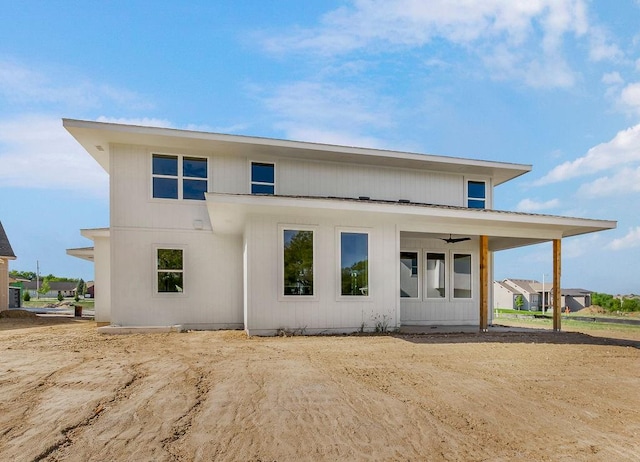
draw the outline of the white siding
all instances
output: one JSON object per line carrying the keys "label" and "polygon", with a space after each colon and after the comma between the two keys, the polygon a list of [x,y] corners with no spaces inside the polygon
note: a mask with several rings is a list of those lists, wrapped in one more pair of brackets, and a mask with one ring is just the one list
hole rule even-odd
{"label": "white siding", "polygon": [[111,322],[111,278],[110,237],[94,237],[94,246],[95,276],[94,274],[95,320],[98,323],[107,323]]}
{"label": "white siding", "polygon": [[[367,330],[372,330],[377,320],[386,317],[390,330],[397,325],[398,287],[396,274],[396,236],[395,225],[374,220],[344,218],[337,222],[324,219],[311,222],[291,216],[265,217],[252,217],[246,230],[248,254],[247,282],[248,306],[244,327],[252,334],[271,334],[279,329],[294,330],[304,330],[308,333],[351,332],[359,330],[364,325]],[[279,224],[313,226],[316,249],[313,300],[302,297],[281,301],[280,292],[282,288],[279,267],[281,260],[278,254],[280,237]],[[340,230],[348,231],[352,228],[356,232],[368,231],[369,235],[369,297],[339,297],[339,259],[336,239]]]}
{"label": "white siding", "polygon": [[[115,325],[137,326],[156,325],[162,326],[180,324],[190,328],[242,328],[242,238],[238,236],[218,236],[206,231],[157,231],[111,228],[112,258],[111,323]],[[156,273],[156,249],[163,246],[184,248],[184,294],[158,294],[155,289]]]}

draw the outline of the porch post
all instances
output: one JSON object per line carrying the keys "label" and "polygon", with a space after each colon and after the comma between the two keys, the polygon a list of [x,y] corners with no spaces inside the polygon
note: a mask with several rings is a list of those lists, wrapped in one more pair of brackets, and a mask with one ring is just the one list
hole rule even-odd
{"label": "porch post", "polygon": [[553,242],[553,290],[552,294],[553,306],[553,331],[561,331],[561,311],[562,313],[561,301],[561,239],[555,239]]}
{"label": "porch post", "polygon": [[480,325],[479,327],[481,332],[488,332],[488,299],[489,285],[488,254],[488,236],[482,235],[480,238],[480,311]]}

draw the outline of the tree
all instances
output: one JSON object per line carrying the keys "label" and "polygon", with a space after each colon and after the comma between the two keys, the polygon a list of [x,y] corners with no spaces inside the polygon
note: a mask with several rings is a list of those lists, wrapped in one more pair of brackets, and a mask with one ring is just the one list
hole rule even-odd
{"label": "tree", "polygon": [[85,281],[81,278],[80,278],[76,286],[76,294],[78,297],[85,294]]}
{"label": "tree", "polygon": [[515,303],[517,310],[521,310],[524,304],[524,299],[522,295],[520,294],[518,295],[517,295],[515,299]]}
{"label": "tree", "polygon": [[638,299],[632,298],[626,298],[622,301],[621,306],[621,310],[626,312],[639,311],[640,311],[640,302]]}
{"label": "tree", "polygon": [[48,281],[46,280],[44,280],[40,286],[38,292],[40,295],[44,295],[50,291],[50,285]]}
{"label": "tree", "polygon": [[36,275],[36,273],[35,272],[27,271],[22,271],[12,270],[9,272],[9,276],[16,279],[24,279],[31,280],[35,279]]}
{"label": "tree", "polygon": [[25,302],[29,302],[31,299],[31,298],[30,294],[28,290],[25,290],[24,292],[23,299]]}
{"label": "tree", "polygon": [[58,291],[57,297],[58,301],[62,301],[64,297],[63,296],[61,292],[62,291]]}

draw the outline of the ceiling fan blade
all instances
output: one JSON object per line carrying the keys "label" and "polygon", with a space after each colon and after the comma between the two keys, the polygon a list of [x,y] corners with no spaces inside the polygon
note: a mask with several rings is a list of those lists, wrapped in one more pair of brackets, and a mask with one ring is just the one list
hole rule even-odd
{"label": "ceiling fan blade", "polygon": [[469,237],[456,238],[452,238],[452,237],[451,233],[449,238],[442,238],[440,239],[448,243],[454,243],[471,240],[471,238]]}

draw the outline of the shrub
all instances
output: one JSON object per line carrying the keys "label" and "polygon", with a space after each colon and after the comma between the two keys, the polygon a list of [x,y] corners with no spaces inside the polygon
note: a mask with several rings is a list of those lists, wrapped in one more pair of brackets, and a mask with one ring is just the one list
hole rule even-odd
{"label": "shrub", "polygon": [[26,289],[23,296],[23,300],[26,302],[29,302],[31,298],[29,291],[26,291]]}
{"label": "shrub", "polygon": [[58,301],[62,301],[64,297],[63,296],[61,292],[62,291],[58,291],[58,293],[57,297]]}

